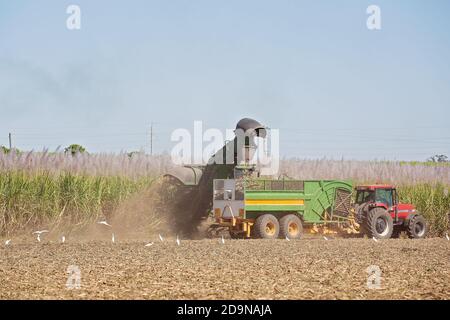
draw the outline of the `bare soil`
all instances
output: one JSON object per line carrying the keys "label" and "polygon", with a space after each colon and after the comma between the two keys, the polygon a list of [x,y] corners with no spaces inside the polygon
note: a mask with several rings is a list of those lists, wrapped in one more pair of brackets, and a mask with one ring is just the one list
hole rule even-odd
{"label": "bare soil", "polygon": [[[436,238],[420,240],[394,239],[375,242],[370,239],[325,239],[318,237],[296,241],[276,240],[226,240],[223,245],[219,239],[197,240],[181,240],[179,247],[172,238],[162,242],[153,238],[154,245],[146,247],[143,241],[116,242],[106,241],[78,241],[68,238],[64,244],[44,240],[40,242],[29,240],[20,242],[13,239],[7,247],[2,240],[0,247],[0,299],[7,299],[450,299],[450,241]],[[373,264],[382,269],[380,289],[369,289],[367,285],[368,273],[366,269]],[[81,289],[67,289],[66,284],[69,275],[67,271],[69,265],[77,265],[81,273]]]}

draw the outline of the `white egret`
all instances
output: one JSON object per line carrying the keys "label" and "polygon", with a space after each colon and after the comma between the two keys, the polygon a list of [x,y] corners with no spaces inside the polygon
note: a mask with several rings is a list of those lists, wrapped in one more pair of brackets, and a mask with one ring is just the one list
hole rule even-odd
{"label": "white egret", "polygon": [[37,234],[37,241],[40,242],[41,242],[41,240],[40,235],[44,233],[48,233],[50,231],[46,230],[39,230],[41,231],[37,231],[33,232],[33,234]]}
{"label": "white egret", "polygon": [[105,225],[109,227],[113,227],[105,220],[97,222],[99,224]]}

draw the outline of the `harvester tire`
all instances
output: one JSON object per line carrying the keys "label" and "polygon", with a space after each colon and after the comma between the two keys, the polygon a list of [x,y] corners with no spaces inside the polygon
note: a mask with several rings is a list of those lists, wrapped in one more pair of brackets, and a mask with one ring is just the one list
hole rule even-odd
{"label": "harvester tire", "polygon": [[406,232],[409,238],[414,239],[420,239],[425,237],[427,232],[427,225],[425,220],[422,215],[414,215],[410,220],[407,227]]}
{"label": "harvester tire", "polygon": [[280,219],[279,223],[280,225],[280,238],[298,239],[302,236],[303,232],[303,228],[301,219],[297,216],[293,214],[288,214]]}
{"label": "harvester tire", "polygon": [[263,239],[274,239],[278,238],[280,227],[279,223],[275,216],[271,214],[263,214],[256,219],[253,229],[255,237]]}
{"label": "harvester tire", "polygon": [[229,232],[231,239],[243,239],[245,238],[245,234],[243,233],[233,232],[231,231]]}
{"label": "harvester tire", "polygon": [[363,228],[365,232],[369,238],[386,239],[390,238],[393,232],[393,220],[389,213],[385,209],[381,208],[374,208],[369,211],[366,218],[364,222],[364,228]]}

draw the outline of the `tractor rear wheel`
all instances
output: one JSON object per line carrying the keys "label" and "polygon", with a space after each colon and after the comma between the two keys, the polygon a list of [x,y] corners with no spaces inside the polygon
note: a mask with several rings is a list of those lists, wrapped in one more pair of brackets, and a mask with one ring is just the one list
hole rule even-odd
{"label": "tractor rear wheel", "polygon": [[364,230],[369,237],[373,237],[379,239],[389,239],[393,232],[393,220],[389,213],[385,209],[381,208],[374,208],[369,211],[366,218],[364,222]]}
{"label": "tractor rear wheel", "polygon": [[274,239],[278,238],[280,227],[279,223],[275,216],[271,214],[263,214],[256,219],[253,229],[256,238],[269,239]]}
{"label": "tractor rear wheel", "polygon": [[408,226],[406,230],[408,237],[414,239],[420,239],[425,237],[427,232],[427,225],[425,219],[420,215],[415,215],[415,216],[411,218],[408,224]]}
{"label": "tractor rear wheel", "polygon": [[299,217],[293,214],[288,214],[280,219],[280,238],[298,239],[300,238],[303,232],[303,228],[301,220]]}

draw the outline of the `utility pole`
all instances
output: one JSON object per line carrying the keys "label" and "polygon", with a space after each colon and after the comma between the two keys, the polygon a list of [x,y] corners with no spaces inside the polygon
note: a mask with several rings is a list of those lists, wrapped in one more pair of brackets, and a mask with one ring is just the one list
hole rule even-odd
{"label": "utility pole", "polygon": [[9,142],[9,149],[12,150],[12,134],[10,133],[8,134]]}
{"label": "utility pole", "polygon": [[151,122],[150,129],[150,153],[152,156],[153,152],[153,122]]}

